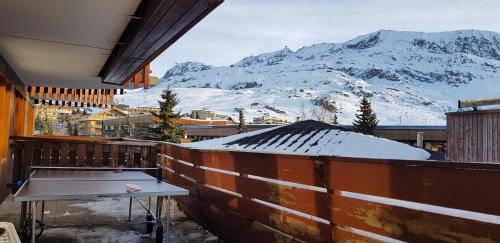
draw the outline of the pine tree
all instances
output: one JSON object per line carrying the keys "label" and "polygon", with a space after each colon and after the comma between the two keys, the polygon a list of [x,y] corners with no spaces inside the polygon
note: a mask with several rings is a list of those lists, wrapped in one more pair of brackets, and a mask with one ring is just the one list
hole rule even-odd
{"label": "pine tree", "polygon": [[179,138],[182,137],[182,132],[178,125],[174,123],[174,119],[178,119],[181,115],[178,113],[174,113],[174,107],[179,104],[179,100],[176,96],[178,95],[170,88],[165,89],[161,96],[162,100],[159,101],[160,111],[157,115],[159,122],[156,123],[156,127],[150,129],[148,137],[153,140],[172,142],[176,143],[180,142]]}
{"label": "pine tree", "polygon": [[239,120],[238,129],[238,133],[243,133],[247,132],[247,128],[245,124],[244,111],[243,107],[242,109],[241,107],[239,110]]}
{"label": "pine tree", "polygon": [[120,124],[118,124],[115,131],[114,136],[116,137],[120,137],[118,138],[124,137],[125,132],[124,131],[123,126]]}
{"label": "pine tree", "polygon": [[53,135],[54,127],[54,121],[50,120],[47,115],[46,117],[45,115],[45,122],[44,122],[46,125],[46,135],[51,136]]}
{"label": "pine tree", "polygon": [[73,128],[69,119],[67,119],[65,120],[67,133],[69,136],[73,136],[74,130],[73,132]]}
{"label": "pine tree", "polygon": [[121,130],[121,137],[132,138],[133,136],[133,132],[134,124],[132,120],[131,120],[129,115],[128,115],[124,124],[120,126]]}
{"label": "pine tree", "polygon": [[[43,114],[45,115],[37,120],[36,118],[35,121],[35,127],[39,126],[38,127],[41,135],[45,135],[52,136],[53,134],[54,126],[54,122],[51,120],[49,118],[47,114]],[[37,124],[38,123],[38,126]]]}
{"label": "pine tree", "polygon": [[374,131],[378,124],[378,121],[376,115],[373,111],[371,107],[371,103],[364,96],[360,103],[360,107],[358,111],[358,114],[355,115],[356,117],[353,123],[354,129],[356,131],[365,134],[373,134]]}
{"label": "pine tree", "polygon": [[335,111],[333,118],[332,124],[334,125],[338,125],[339,124],[337,114]]}
{"label": "pine tree", "polygon": [[73,128],[73,132],[72,136],[79,136],[79,127],[77,123],[75,123]]}
{"label": "pine tree", "polygon": [[37,115],[35,118],[35,130],[40,132],[40,134],[43,134],[43,122],[40,116]]}

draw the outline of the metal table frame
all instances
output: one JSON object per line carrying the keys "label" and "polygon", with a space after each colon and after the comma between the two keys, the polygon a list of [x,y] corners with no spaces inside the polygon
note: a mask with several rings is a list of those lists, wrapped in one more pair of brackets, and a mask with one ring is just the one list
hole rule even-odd
{"label": "metal table frame", "polygon": [[[35,198],[26,197],[19,199],[18,196],[38,170],[64,170],[87,171],[114,171],[118,170],[125,171],[133,171],[156,170],[156,179],[158,183],[166,183],[161,181],[161,168],[121,168],[99,167],[55,167],[33,166],[25,172],[29,174],[24,178],[27,178],[14,196],[14,201],[21,201],[21,209],[20,222],[21,230],[26,236],[31,226],[31,242],[35,242],[36,238],[43,233],[44,225],[44,215],[45,201],[72,200],[85,200],[103,198],[130,198],[129,204],[128,221],[132,220],[132,202],[134,198],[147,212],[147,219],[145,222],[148,226],[148,232],[156,224],[156,242],[163,242],[163,230],[164,226],[161,220],[164,198],[167,198],[166,220],[167,242],[170,229],[170,206],[171,196],[188,195],[188,191],[184,189],[175,193],[149,193],[137,192],[115,194],[111,195],[99,194],[60,197],[56,197],[48,195],[45,197],[38,196]],[[154,215],[151,211],[151,196],[157,196],[156,211]],[[147,207],[136,197],[148,197],[148,205]],[[38,205],[41,201],[41,211],[40,220],[37,220]],[[50,181],[53,181],[73,180],[68,178],[54,179]],[[40,233],[36,235],[37,223],[40,225]],[[115,180],[120,181],[133,183],[135,180]],[[76,177],[73,181],[80,181]],[[155,178],[151,176],[149,178]],[[90,181],[84,180],[81,181]]]}

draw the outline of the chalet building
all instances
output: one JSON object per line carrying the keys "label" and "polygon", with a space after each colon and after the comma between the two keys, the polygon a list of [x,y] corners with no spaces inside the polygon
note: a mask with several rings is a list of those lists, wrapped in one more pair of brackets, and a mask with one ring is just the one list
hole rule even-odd
{"label": "chalet building", "polygon": [[102,122],[103,131],[102,136],[107,137],[115,137],[117,129],[122,126],[126,123],[129,118],[133,125],[132,130],[133,138],[142,139],[147,139],[149,129],[156,127],[156,118],[151,114],[140,114],[138,115],[133,115],[122,117],[117,117],[104,120]]}
{"label": "chalet building", "polygon": [[[35,105],[35,118],[44,123],[46,120],[53,125],[53,135],[58,136],[62,136],[67,135],[66,123],[65,121],[69,120],[72,113],[73,108],[47,105]],[[35,131],[35,134],[39,136],[41,131]]]}
{"label": "chalet building", "polygon": [[[238,134],[238,124],[227,124],[225,125],[188,125],[184,126],[186,136],[193,142],[197,141],[201,141],[230,136]],[[278,126],[274,124],[247,124],[247,131],[250,132],[258,130]]]}
{"label": "chalet building", "polygon": [[149,86],[152,87],[156,86],[159,83],[160,79],[159,77],[153,76],[149,76]]}
{"label": "chalet building", "polygon": [[161,110],[159,108],[147,107],[140,107],[132,108],[126,107],[128,108],[122,109],[126,111],[131,115],[139,115],[144,114],[157,113]]}
{"label": "chalet building", "polygon": [[93,114],[82,115],[78,115],[72,116],[70,123],[78,127],[78,136],[103,136],[103,121],[116,118],[123,118],[128,116],[128,113],[116,108],[107,110],[103,111]]}
{"label": "chalet building", "polygon": [[37,117],[40,119],[47,119],[55,123],[58,119],[59,115],[58,111],[59,109],[59,107],[54,106],[42,105],[39,105],[35,106],[35,117]]}
{"label": "chalet building", "polygon": [[279,124],[283,125],[288,124],[290,123],[286,120],[275,117],[270,116],[266,115],[267,116],[257,117],[253,118],[253,123],[256,124]]}
{"label": "chalet building", "polygon": [[[126,123],[128,118],[133,124],[133,138],[140,139],[147,139],[149,129],[154,128],[159,121],[158,117],[150,113],[148,114],[131,115],[128,117],[117,117],[106,119],[102,121],[103,131],[103,136],[108,137],[114,137],[116,133],[116,129],[120,126],[122,126]],[[194,119],[186,117],[182,117],[178,119],[173,119],[173,122],[185,129],[185,127],[196,126],[223,126],[234,123],[232,121],[227,119],[223,120],[208,120]],[[192,140],[186,134],[184,142],[188,142]]]}
{"label": "chalet building", "polygon": [[[416,147],[419,146],[418,141],[418,137],[421,136],[422,138],[422,142],[421,147],[425,149],[430,151],[442,153],[446,153],[447,145],[447,131],[446,126],[411,126],[389,125],[380,125],[374,130],[374,135],[378,137],[389,139],[408,144]],[[349,130],[353,130],[353,125],[341,125],[342,128]]]}
{"label": "chalet building", "polygon": [[190,118],[194,119],[203,120],[223,120],[228,118],[227,116],[221,115],[214,112],[206,108],[204,108],[200,110],[192,110],[190,116]]}

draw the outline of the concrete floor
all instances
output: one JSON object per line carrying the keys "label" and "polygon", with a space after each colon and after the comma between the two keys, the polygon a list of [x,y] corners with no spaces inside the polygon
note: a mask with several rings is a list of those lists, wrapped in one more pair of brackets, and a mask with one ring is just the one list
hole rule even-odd
{"label": "concrete floor", "polygon": [[[98,201],[62,201],[46,202],[44,213],[44,221],[46,228],[43,235],[36,241],[42,243],[102,242],[138,242],[142,243],[150,242],[154,242],[154,230],[152,235],[146,234],[146,228],[145,224],[137,222],[144,221],[146,212],[139,203],[133,200],[133,206],[132,221],[128,222],[128,212],[129,198],[122,199],[105,199]],[[174,200],[171,201],[171,221],[169,238],[169,242],[173,243],[190,242],[221,242],[218,238],[185,216],[178,208]],[[19,223],[20,203],[13,202],[11,198],[7,198],[0,206],[0,221],[15,223],[17,229],[19,229]],[[167,203],[165,199],[163,221],[167,221],[165,212]],[[152,211],[154,212],[156,200],[152,200]],[[141,200],[147,206],[147,200]],[[165,231],[164,242],[167,236]]]}

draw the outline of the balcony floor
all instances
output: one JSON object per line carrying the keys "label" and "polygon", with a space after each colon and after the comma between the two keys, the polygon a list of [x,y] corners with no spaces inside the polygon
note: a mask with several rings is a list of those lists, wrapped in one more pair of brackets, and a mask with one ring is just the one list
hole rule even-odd
{"label": "balcony floor", "polygon": [[[41,243],[46,242],[55,243],[66,242],[154,242],[154,238],[145,233],[145,225],[134,223],[145,220],[145,210],[134,200],[132,217],[132,223],[128,222],[128,199],[124,199],[106,199],[98,201],[66,201],[46,202],[45,209],[45,223],[48,227],[37,241]],[[179,242],[219,242],[218,238],[197,224],[186,217],[178,208],[174,200],[172,200],[171,213],[171,221],[170,242],[174,243]],[[18,229],[19,220],[20,203],[14,202],[10,196],[0,206],[0,221],[13,222]],[[155,202],[152,202],[152,209],[154,209]]]}

